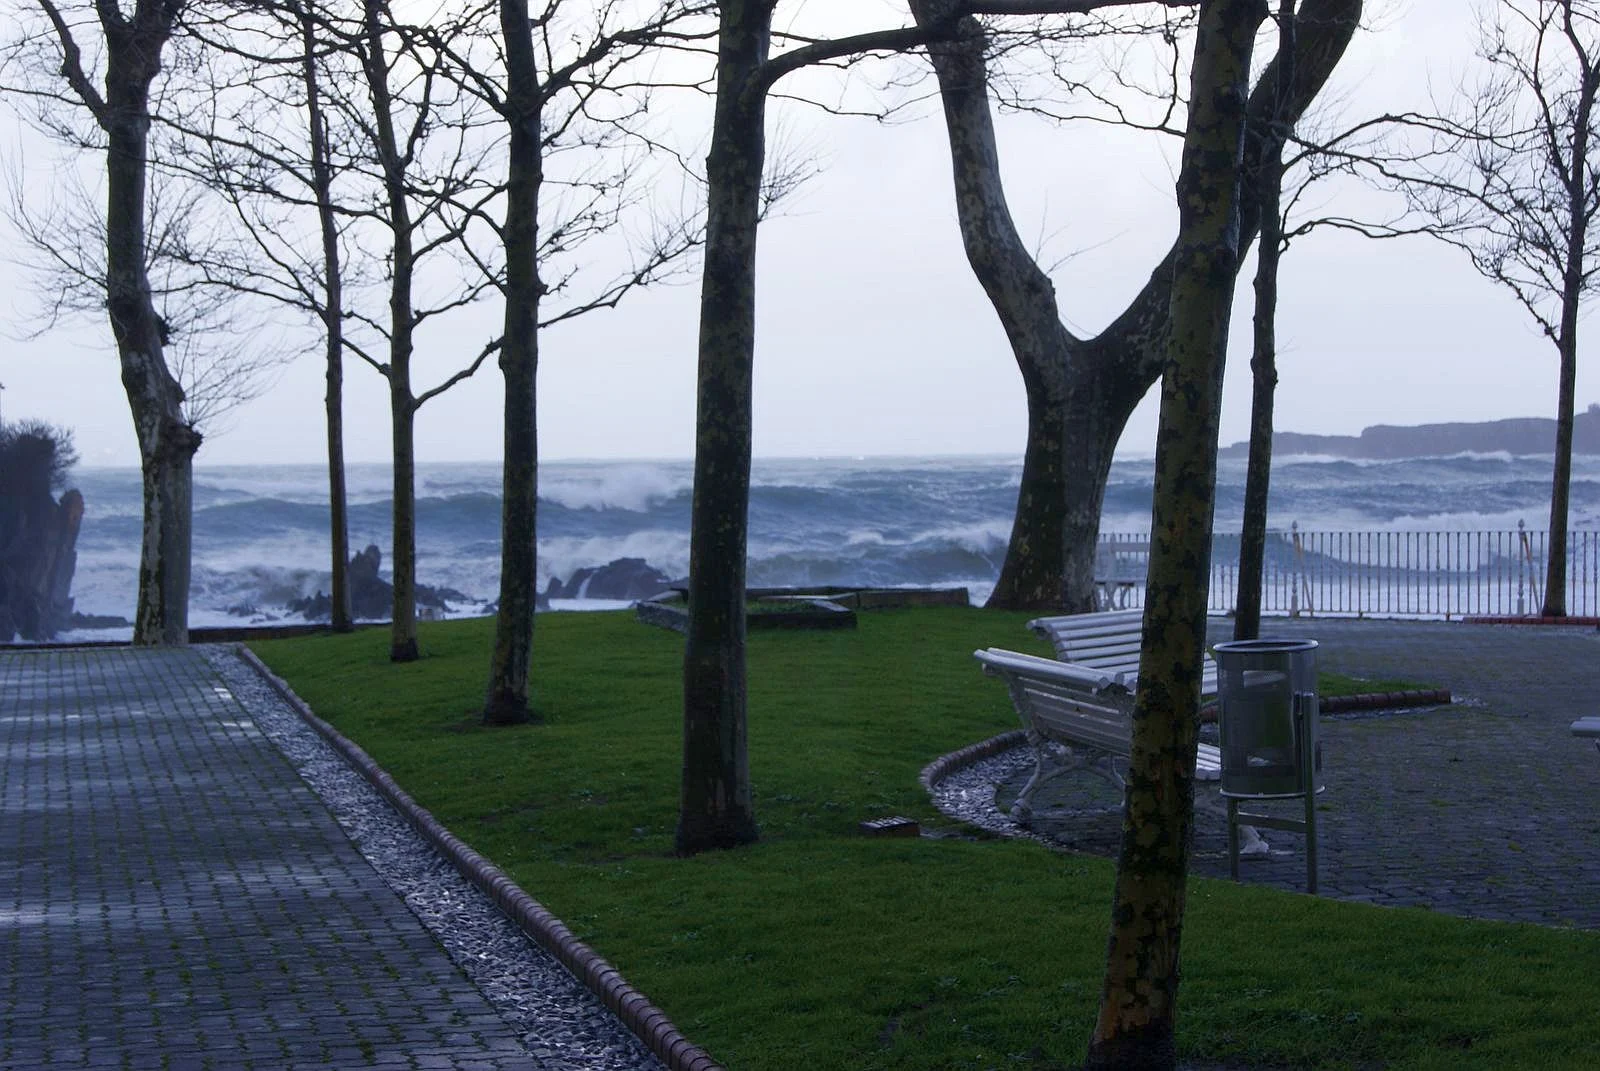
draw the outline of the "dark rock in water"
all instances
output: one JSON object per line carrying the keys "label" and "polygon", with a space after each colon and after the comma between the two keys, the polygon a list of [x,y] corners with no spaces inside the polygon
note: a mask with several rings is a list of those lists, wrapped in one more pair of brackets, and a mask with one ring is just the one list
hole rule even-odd
{"label": "dark rock in water", "polygon": [[[382,555],[379,546],[369,545],[350,559],[347,577],[351,598],[352,617],[357,620],[385,620],[391,616],[393,601],[393,585],[379,577]],[[427,616],[448,613],[451,609],[449,602],[470,602],[472,597],[453,589],[417,584],[416,589],[416,604],[419,615]],[[297,613],[312,621],[332,620],[331,596],[319,591],[313,595],[291,601],[285,606],[290,612]]]}
{"label": "dark rock in water", "polygon": [[51,496],[47,482],[40,486],[24,486],[33,482],[13,480],[14,472],[0,479],[0,642],[8,642],[19,636],[29,642],[45,642],[72,625],[73,605],[70,590],[76,563],[75,546],[84,509],[82,496],[74,489],[63,494],[59,503]]}
{"label": "dark rock in water", "polygon": [[552,577],[544,594],[544,598],[636,600],[650,597],[668,589],[672,583],[670,578],[640,558],[619,558],[603,566],[580,568],[564,583]]}

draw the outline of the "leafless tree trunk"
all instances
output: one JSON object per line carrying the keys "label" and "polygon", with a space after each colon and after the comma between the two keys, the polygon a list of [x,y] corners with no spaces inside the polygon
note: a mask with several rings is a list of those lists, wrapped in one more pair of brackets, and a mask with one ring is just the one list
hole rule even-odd
{"label": "leafless tree trunk", "polygon": [[299,10],[303,55],[302,76],[306,97],[311,176],[323,256],[323,293],[321,307],[326,359],[326,383],[325,402],[330,513],[331,623],[334,632],[351,632],[353,625],[348,573],[348,503],[343,442],[343,285],[338,224],[332,194],[333,169],[329,157],[329,136],[318,72],[316,25],[308,2]]}
{"label": "leafless tree trunk", "polygon": [[[1274,113],[1267,122],[1252,127],[1252,136],[1261,142],[1258,158],[1259,179],[1256,184],[1261,203],[1252,360],[1252,410],[1242,520],[1234,640],[1251,640],[1259,637],[1266,534],[1271,474],[1274,396],[1278,380],[1276,361],[1276,321],[1279,267],[1283,238],[1281,195],[1284,172],[1284,149],[1288,132],[1283,116]],[[1295,40],[1294,0],[1279,0],[1278,99],[1287,100],[1294,70]]]}
{"label": "leafless tree trunk", "polygon": [[765,88],[758,83],[768,55],[774,0],[755,0],[723,5],[718,46],[716,111],[707,163],[707,227],[700,316],[695,468],[688,601],[689,618],[684,660],[683,773],[676,844],[681,854],[735,846],[758,838],[748,771],[746,705],[745,594],[755,310],[755,259],[764,157]]}
{"label": "leafless tree trunk", "polygon": [[183,6],[181,0],[138,0],[129,15],[113,4],[96,4],[104,51],[104,94],[94,85],[82,64],[80,48],[68,23],[51,0],[38,0],[57,35],[61,57],[60,72],[107,138],[106,173],[107,184],[105,302],[122,367],[122,377],[140,447],[144,509],[134,640],[136,644],[186,644],[191,542],[192,460],[202,439],[183,414],[184,394],[165,361],[166,326],[155,309],[146,268],[146,199],[151,87],[161,69],[162,56]]}
{"label": "leafless tree trunk", "polygon": [[502,238],[505,250],[504,316],[499,363],[505,380],[502,512],[502,570],[495,639],[483,717],[486,724],[515,724],[529,720],[529,668],[533,638],[536,588],[537,449],[536,416],[539,343],[538,320],[542,290],[538,263],[539,195],[542,182],[541,119],[544,102],[526,0],[500,0],[501,32],[505,47],[506,89],[504,112],[510,124],[505,217]]}
{"label": "leafless tree trunk", "polygon": [[1196,759],[1221,393],[1234,283],[1241,253],[1240,184],[1250,63],[1255,32],[1266,12],[1261,0],[1204,0],[1191,70],[1190,112],[1177,191],[1180,216],[1170,300],[1169,354],[1162,381],[1150,560],[1143,637],[1105,981],[1086,1066],[1090,1068],[1176,1068],[1175,1029],[1181,941],[1194,813],[1193,776]]}

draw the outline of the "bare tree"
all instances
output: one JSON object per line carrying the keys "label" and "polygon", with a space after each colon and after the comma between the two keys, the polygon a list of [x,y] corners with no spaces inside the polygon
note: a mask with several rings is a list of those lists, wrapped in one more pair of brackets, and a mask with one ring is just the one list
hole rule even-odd
{"label": "bare tree", "polygon": [[1180,219],[1171,279],[1168,356],[1162,380],[1149,572],[1138,689],[1136,694],[1105,983],[1086,1068],[1176,1068],[1175,1029],[1181,942],[1194,811],[1193,796],[1221,393],[1235,278],[1241,253],[1241,171],[1251,56],[1256,30],[1267,10],[1260,0],[1204,0],[1192,60],[1187,129],[1177,190]]}
{"label": "bare tree", "polygon": [[[948,49],[935,63],[952,151],[958,219],[968,260],[1000,318],[1022,373],[1028,401],[1029,428],[1017,510],[1006,557],[989,606],[1083,612],[1095,609],[1094,566],[1100,516],[1114,450],[1131,413],[1160,376],[1165,360],[1170,311],[1168,303],[1176,246],[1153,269],[1148,282],[1121,313],[1095,338],[1081,338],[1063,324],[1055,284],[1024,244],[1011,219],[1000,174],[982,40],[976,38],[959,53]],[[1360,19],[1362,0],[1304,0],[1296,20],[1296,60],[1288,98],[1280,104],[1276,60],[1267,65],[1249,99],[1250,122],[1260,124],[1276,113],[1293,123],[1322,88],[1345,49]],[[1246,145],[1246,179],[1240,217],[1246,244],[1255,237],[1260,211],[1254,180],[1259,143]],[[1164,114],[1142,125],[1174,133]],[[1125,121],[1114,109],[1111,120]]]}
{"label": "bare tree", "polygon": [[[248,377],[225,375],[202,355],[208,334],[221,328],[227,303],[183,271],[183,258],[165,255],[193,243],[194,194],[179,184],[152,183],[152,129],[173,87],[163,68],[185,0],[139,0],[132,4],[59,5],[52,0],[37,0],[43,24],[26,26],[6,57],[7,97],[31,103],[33,125],[76,151],[105,151],[103,217],[69,198],[45,208],[14,200],[14,217],[53,281],[52,315],[99,307],[109,316],[140,451],[144,506],[134,642],[142,644],[186,643],[191,541],[192,459],[201,442],[198,421],[249,395]],[[84,235],[104,236],[103,256],[83,241]],[[181,381],[186,376],[197,387],[187,393]],[[62,221],[75,225],[63,240]],[[248,361],[232,371],[250,371]]]}
{"label": "bare tree", "polygon": [[1480,14],[1481,56],[1489,69],[1479,85],[1462,89],[1462,100],[1453,114],[1390,116],[1387,122],[1424,144],[1398,147],[1380,166],[1381,181],[1404,192],[1412,208],[1429,222],[1427,232],[1464,250],[1482,275],[1508,289],[1555,347],[1559,357],[1556,433],[1543,616],[1566,615],[1568,527],[1579,313],[1594,288],[1600,245],[1592,226],[1600,200],[1600,136],[1596,130],[1596,98],[1600,93],[1600,7],[1590,0],[1500,0]]}
{"label": "bare tree", "polygon": [[698,244],[699,235],[690,224],[668,221],[621,251],[629,266],[593,288],[580,289],[574,257],[620,235],[659,170],[642,159],[653,144],[646,122],[650,88],[634,70],[640,59],[665,42],[689,43],[677,26],[713,6],[688,0],[667,0],[641,18],[617,0],[595,5],[549,0],[534,19],[525,0],[499,0],[498,56],[486,63],[456,54],[458,74],[505,123],[507,163],[504,220],[496,225],[505,264],[497,283],[505,304],[498,358],[505,382],[500,595],[483,719],[488,724],[516,724],[530,720],[530,673],[536,590],[537,449],[536,386],[541,330],[618,304],[629,292],[670,272],[680,256]]}
{"label": "bare tree", "polygon": [[1293,80],[1296,29],[1294,0],[1280,0],[1277,17],[1279,39],[1276,100],[1271,114],[1251,128],[1251,136],[1258,141],[1256,187],[1260,201],[1260,221],[1251,366],[1252,376],[1252,403],[1234,624],[1234,640],[1251,640],[1259,636],[1267,518],[1270,489],[1274,398],[1278,380],[1276,331],[1279,267],[1283,241],[1282,193],[1285,145],[1290,132],[1286,117],[1279,113],[1279,102],[1288,100]]}
{"label": "bare tree", "polygon": [[167,121],[185,146],[172,166],[215,191],[234,216],[236,240],[224,247],[194,252],[196,268],[217,286],[264,299],[303,314],[319,327],[325,366],[325,416],[329,493],[330,617],[335,632],[353,628],[348,572],[348,517],[343,438],[344,295],[347,254],[342,233],[349,214],[336,203],[324,84],[356,73],[350,48],[338,48],[338,32],[325,32],[331,22],[311,0],[256,4],[248,13],[234,8],[191,10],[184,27],[204,48],[195,76],[208,90],[199,108]]}
{"label": "bare tree", "polygon": [[[472,250],[472,236],[499,188],[487,178],[488,161],[498,146],[477,99],[459,84],[450,54],[455,42],[476,33],[483,11],[474,8],[447,22],[441,14],[425,28],[396,21],[387,0],[362,0],[358,22],[341,32],[361,65],[358,84],[327,88],[330,119],[338,124],[329,141],[341,156],[335,166],[370,181],[375,193],[359,221],[364,233],[382,234],[386,260],[386,312],[381,315],[354,313],[355,322],[383,340],[382,357],[346,334],[345,345],[385,377],[389,387],[392,436],[393,531],[391,661],[403,662],[418,659],[416,605],[415,414],[424,403],[474,374],[500,344],[493,340],[435,386],[418,392],[412,379],[417,330],[424,322],[472,303],[493,286],[493,275]],[[443,255],[453,263],[424,276],[423,266]]]}

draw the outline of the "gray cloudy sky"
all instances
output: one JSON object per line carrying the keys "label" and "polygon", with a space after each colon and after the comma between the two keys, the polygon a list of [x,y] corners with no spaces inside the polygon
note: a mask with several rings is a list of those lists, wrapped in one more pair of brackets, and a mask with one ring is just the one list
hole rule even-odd
{"label": "gray cloudy sky", "polygon": [[[942,121],[925,107],[918,121],[892,126],[797,113],[787,120],[824,169],[761,233],[755,441],[757,456],[1021,454],[1025,424],[1023,390],[1005,339],[964,259],[955,225]],[[1462,255],[1419,239],[1378,243],[1328,233],[1298,244],[1284,261],[1278,427],[1297,431],[1354,434],[1366,425],[1549,415],[1555,400],[1555,353],[1507,294],[1478,278]],[[1100,126],[1064,128],[1012,117],[1000,127],[1011,208],[1023,233],[1041,235],[1046,260],[1065,260],[1054,274],[1064,320],[1080,332],[1094,333],[1141,287],[1173,234],[1172,143]],[[545,458],[683,458],[692,454],[697,286],[692,279],[547,333],[541,375],[540,435]],[[30,415],[71,427],[86,464],[137,464],[137,452],[107,327],[97,321],[0,348],[0,405],[7,420]],[[1475,24],[1463,0],[1368,1],[1384,15],[1351,52],[1338,79],[1345,118],[1427,102],[1427,84],[1448,85],[1469,65]],[[199,463],[321,462],[322,367],[313,355],[285,369],[272,388],[210,434]],[[418,414],[418,454],[422,461],[491,460],[499,451],[499,375],[492,365]],[[384,460],[389,448],[386,390],[376,373],[352,360],[346,376],[348,459]],[[496,333],[497,309],[487,304],[423,341],[416,380],[430,386]],[[1248,433],[1248,278],[1240,286],[1223,421],[1224,443]],[[899,3],[813,0],[796,6],[814,20],[848,7],[855,27],[896,22]],[[1121,450],[1136,455],[1154,450],[1154,393],[1130,423]],[[1600,400],[1600,378],[1580,357],[1578,405]],[[0,274],[15,309],[27,309],[26,283],[8,263]]]}

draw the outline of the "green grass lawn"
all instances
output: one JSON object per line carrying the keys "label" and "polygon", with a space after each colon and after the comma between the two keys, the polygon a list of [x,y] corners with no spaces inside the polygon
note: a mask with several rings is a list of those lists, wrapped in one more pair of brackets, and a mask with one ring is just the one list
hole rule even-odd
{"label": "green grass lawn", "polygon": [[[1113,869],[1109,860],[1054,853],[1032,843],[975,837],[868,840],[855,831],[863,818],[907,814],[934,831],[963,832],[932,809],[916,778],[928,760],[1016,725],[1002,685],[982,675],[969,653],[996,644],[1049,653],[1022,628],[1028,616],[963,608],[863,612],[857,631],[753,633],[750,638],[750,762],[762,842],[745,849],[684,860],[670,855],[678,794],[681,637],[618,613],[541,615],[534,659],[542,724],[490,731],[477,726],[493,622],[422,624],[423,661],[390,665],[385,630],[259,643],[253,648],[321,714],[372,754],[418,801],[554,911],[730,1069],[1075,1067],[1083,1053],[1100,991]],[[1416,910],[1388,910],[1194,878],[1185,936],[1178,1044],[1186,1059],[1327,1068],[1590,1067],[1600,1042],[1593,992],[1600,970],[1600,934],[1467,921]]]}

